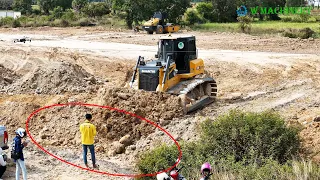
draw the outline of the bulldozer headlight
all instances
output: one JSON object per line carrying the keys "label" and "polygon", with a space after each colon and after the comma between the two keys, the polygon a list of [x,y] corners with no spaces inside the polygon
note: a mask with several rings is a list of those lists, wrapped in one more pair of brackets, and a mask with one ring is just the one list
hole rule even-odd
{"label": "bulldozer headlight", "polygon": [[178,70],[176,69],[174,69],[173,74],[173,76],[176,76],[178,72]]}
{"label": "bulldozer headlight", "polygon": [[156,73],[156,71],[154,70],[141,70],[142,73]]}

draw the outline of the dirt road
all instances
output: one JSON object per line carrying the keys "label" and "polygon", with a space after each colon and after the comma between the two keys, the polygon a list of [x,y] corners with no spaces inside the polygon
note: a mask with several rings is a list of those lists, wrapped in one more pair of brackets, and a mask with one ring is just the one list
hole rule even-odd
{"label": "dirt road", "polygon": [[[112,42],[101,42],[89,39],[93,36],[91,35],[85,35],[81,36],[81,38],[77,36],[65,37],[42,35],[23,34],[32,39],[32,43],[20,44],[19,46],[24,47],[41,47],[69,49],[74,50],[78,50],[79,52],[90,53],[103,56],[112,57],[119,59],[125,59],[134,60],[140,55],[144,56],[148,59],[153,58],[157,50],[156,46],[148,46],[144,45],[120,43]],[[319,57],[320,53],[318,55],[306,54],[296,54],[267,52],[247,51],[221,50],[206,50],[200,48],[198,53],[200,57],[208,61],[213,60],[243,63],[265,64],[272,63],[277,63],[286,65],[290,65],[290,63],[297,59],[307,59],[305,60],[313,59]],[[19,37],[19,35],[5,34],[0,34],[0,39],[4,42],[12,42],[13,39]],[[99,36],[104,37],[106,34],[99,34]],[[11,46],[16,46],[18,45],[11,43]],[[139,37],[132,37],[135,38],[141,38]],[[94,36],[97,37],[98,35]]]}
{"label": "dirt road", "polygon": [[[156,42],[158,35],[151,36],[140,33],[126,32],[108,32],[95,28],[68,29],[52,28],[41,29],[0,30],[0,111],[2,115],[0,122],[8,126],[12,138],[14,129],[18,126],[23,126],[28,115],[37,108],[55,103],[64,103],[78,101],[118,107],[139,114],[159,123],[177,139],[192,140],[197,138],[196,126],[204,118],[213,118],[234,108],[253,111],[260,111],[271,109],[278,111],[289,121],[302,123],[306,127],[300,135],[305,141],[304,145],[308,150],[308,154],[316,160],[320,160],[320,124],[313,121],[314,116],[320,115],[319,105],[320,95],[320,55],[315,49],[319,44],[318,40],[303,41],[280,38],[256,37],[239,34],[187,32],[189,34],[195,34],[198,40],[198,57],[205,59],[206,71],[216,79],[219,88],[217,102],[193,114],[182,116],[176,107],[177,99],[157,94],[130,91],[123,88],[130,77],[136,60],[139,55],[152,59],[156,51]],[[138,153],[149,149],[162,142],[173,143],[167,136],[147,124],[139,123],[134,119],[117,115],[113,112],[78,108],[51,110],[34,119],[32,132],[38,142],[60,156],[80,165],[82,161],[78,130],[79,123],[83,119],[82,114],[86,111],[92,111],[97,119],[98,131],[97,154],[102,170],[113,172],[134,173],[133,166]],[[111,179],[110,177],[89,173],[62,163],[45,154],[32,144],[26,151],[26,161],[31,179],[66,179],[72,177],[79,179]],[[126,134],[130,134],[133,139],[133,144],[126,147],[124,153],[115,155],[113,151],[117,146],[116,142]],[[32,37],[32,42],[20,43],[13,43],[12,39],[23,36]],[[14,168],[10,167],[4,178],[13,180]]]}

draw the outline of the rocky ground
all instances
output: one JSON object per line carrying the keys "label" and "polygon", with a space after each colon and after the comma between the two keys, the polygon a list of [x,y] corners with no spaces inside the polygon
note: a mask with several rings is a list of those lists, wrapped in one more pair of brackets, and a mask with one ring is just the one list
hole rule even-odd
{"label": "rocky ground", "polygon": [[[318,40],[296,40],[279,37],[257,37],[244,34],[183,32],[183,34],[196,34],[199,56],[205,60],[206,70],[218,83],[218,101],[205,108],[190,115],[183,115],[177,98],[166,94],[137,91],[125,87],[131,77],[136,58],[140,55],[151,57],[155,54],[158,35],[149,35],[127,31],[118,32],[97,28],[37,28],[35,29],[0,29],[0,114],[0,123],[6,125],[12,138],[17,127],[25,127],[26,118],[36,109],[49,105],[79,102],[109,106],[125,110],[146,118],[162,126],[177,140],[193,140],[197,138],[197,126],[203,119],[213,118],[234,108],[259,112],[268,109],[279,111],[291,124],[301,124],[304,128],[300,135],[304,142],[305,154],[320,163],[320,121],[316,117],[320,115],[319,103],[320,97],[320,54],[316,50],[320,44]],[[139,153],[164,142],[174,143],[166,134],[148,123],[139,119],[113,110],[94,107],[71,106],[47,108],[34,116],[29,122],[30,132],[35,141],[52,153],[74,164],[82,166],[79,127],[85,113],[89,112],[93,114],[98,133],[96,147],[100,170],[112,173],[135,174],[134,163]],[[30,179],[112,179],[112,177],[82,170],[61,162],[46,154],[33,143],[26,150],[26,162]],[[25,35],[32,37],[32,42],[14,44],[11,39]],[[10,167],[4,176],[5,179],[14,179],[14,168],[11,161]]]}

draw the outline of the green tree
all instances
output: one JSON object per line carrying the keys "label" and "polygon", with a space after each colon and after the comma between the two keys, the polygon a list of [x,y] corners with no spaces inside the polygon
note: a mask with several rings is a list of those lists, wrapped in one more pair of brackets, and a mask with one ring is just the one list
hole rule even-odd
{"label": "green tree", "polygon": [[186,16],[186,20],[189,25],[194,25],[196,23],[201,22],[202,19],[201,18],[199,14],[196,10],[192,9],[188,10],[187,9]]}
{"label": "green tree", "polygon": [[82,8],[83,8],[88,4],[88,0],[73,0],[72,2],[72,6],[75,11],[80,12]]}
{"label": "green tree", "polygon": [[14,0],[13,7],[14,10],[17,11],[21,11],[22,15],[23,14],[31,13],[32,11],[32,0]]}
{"label": "green tree", "polygon": [[104,15],[109,14],[111,12],[110,8],[107,3],[103,2],[100,2],[96,3],[90,3],[81,10],[84,13],[90,17],[94,17],[98,16],[100,17]]}
{"label": "green tree", "polygon": [[[264,0],[261,4],[262,7],[274,8],[273,9],[277,7],[284,7],[286,3],[286,0]],[[279,16],[278,15],[274,13],[269,13],[271,14],[268,14],[269,19],[274,20],[280,20]]]}
{"label": "green tree", "polygon": [[196,9],[199,13],[200,14],[207,20],[213,22],[215,21],[215,15],[214,11],[213,4],[209,2],[202,2],[196,5]]}
{"label": "green tree", "polygon": [[168,20],[174,23],[178,21],[184,13],[189,6],[190,8],[190,0],[167,0],[163,1],[153,0],[113,0],[113,4],[112,6],[114,10],[118,10],[122,11],[126,13],[126,17],[125,19],[128,27],[132,29],[132,26],[133,22],[137,23],[140,21],[149,19],[153,14],[154,12],[158,11],[167,13],[168,16]]}
{"label": "green tree", "polygon": [[63,12],[64,11],[67,9],[72,8],[72,0],[56,0],[56,6],[59,6],[63,8]]}
{"label": "green tree", "polygon": [[[244,5],[249,8],[248,9],[248,13],[250,14],[250,7],[254,8],[255,7],[259,8],[258,9],[257,13],[261,21],[264,17],[265,16],[261,14],[261,10],[260,7],[266,7],[270,8],[283,7],[285,6],[286,0],[234,0],[213,0],[211,1],[215,13],[214,14],[215,21],[220,22],[232,22],[237,20],[237,18],[236,9],[242,5]],[[268,15],[269,19],[273,20],[277,20],[280,19],[277,14],[271,13],[269,14]]]}
{"label": "green tree", "polygon": [[0,0],[0,9],[6,10],[11,8],[13,4],[13,0]]}
{"label": "green tree", "polygon": [[61,18],[63,14],[63,8],[59,6],[58,6],[54,8],[52,14],[55,18]]}
{"label": "green tree", "polygon": [[216,11],[217,21],[220,22],[231,22],[236,21],[237,16],[236,12],[237,6],[238,3],[239,5],[239,2],[232,0],[214,0],[212,1],[213,7]]}
{"label": "green tree", "polygon": [[286,6],[295,7],[297,7],[303,5],[304,1],[298,0],[287,0],[286,2]]}
{"label": "green tree", "polygon": [[153,11],[157,11],[166,12],[168,15],[168,20],[173,23],[177,23],[181,18],[182,15],[186,12],[187,8],[191,7],[191,3],[190,5],[191,0],[166,0],[162,1],[154,0],[153,1],[151,5],[154,5],[153,10]]}
{"label": "green tree", "polygon": [[147,0],[113,0],[112,9],[120,11],[125,12],[125,18],[127,26],[127,27],[131,29],[132,27],[133,22],[137,23],[140,21],[145,20],[148,18],[150,18],[150,14],[152,14],[153,8],[152,2]]}
{"label": "green tree", "polygon": [[49,15],[49,11],[54,9],[56,6],[56,0],[38,0],[37,3],[39,5],[40,9],[44,11],[45,14]]}

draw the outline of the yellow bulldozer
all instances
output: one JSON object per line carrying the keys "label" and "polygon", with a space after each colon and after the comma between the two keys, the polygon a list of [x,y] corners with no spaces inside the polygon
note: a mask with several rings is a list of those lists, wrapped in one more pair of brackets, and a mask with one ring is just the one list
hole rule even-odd
{"label": "yellow bulldozer", "polygon": [[[145,61],[143,57],[139,56],[134,71],[132,78],[129,84],[132,88],[134,83],[138,90],[139,89],[147,91],[153,91],[164,92],[176,95],[180,97],[182,106],[185,114],[206,106],[207,105],[215,101],[217,94],[217,85],[214,79],[205,74],[204,69],[204,60],[198,57],[196,45],[196,36],[174,37],[170,34],[169,36],[161,37],[158,43],[158,50],[154,60]],[[137,82],[134,81],[137,76]]]}
{"label": "yellow bulldozer", "polygon": [[173,23],[166,23],[167,17],[167,13],[155,12],[152,18],[148,21],[143,24],[142,29],[144,29],[148,34],[152,34],[155,32],[157,33],[155,34],[160,34],[176,32],[180,30],[180,26],[172,24]]}

